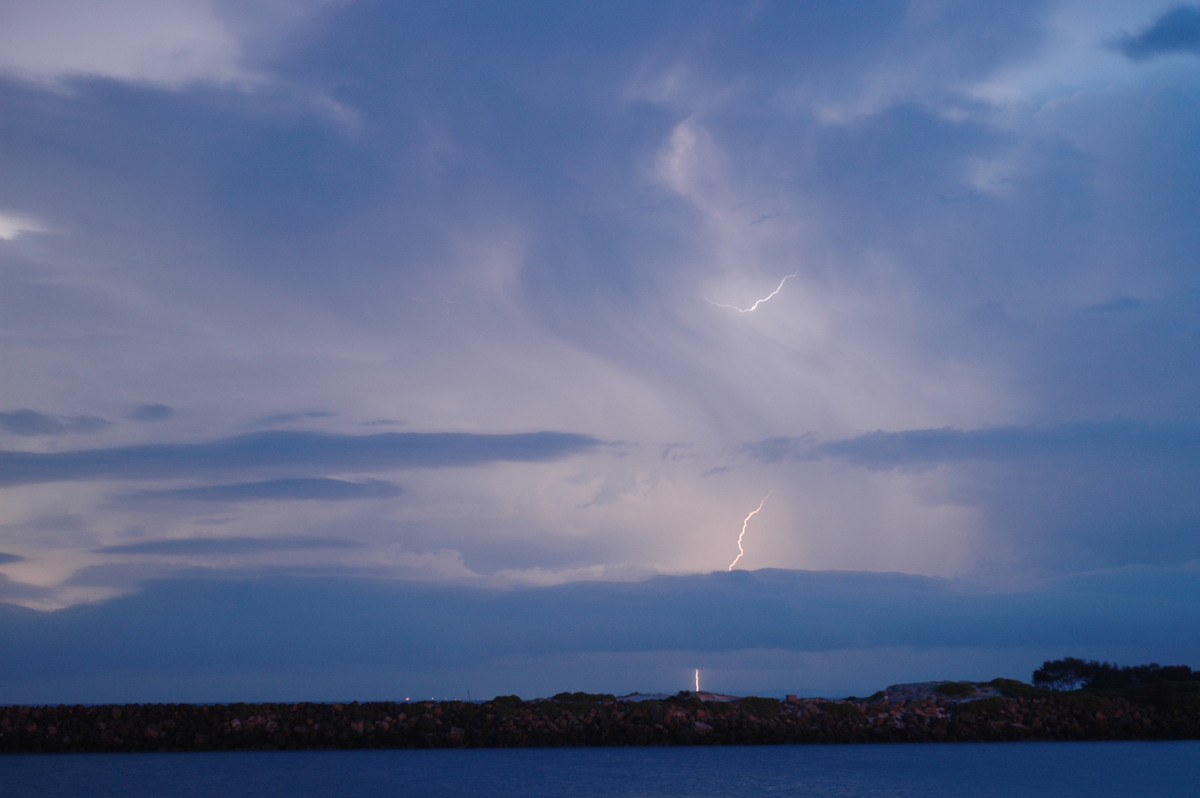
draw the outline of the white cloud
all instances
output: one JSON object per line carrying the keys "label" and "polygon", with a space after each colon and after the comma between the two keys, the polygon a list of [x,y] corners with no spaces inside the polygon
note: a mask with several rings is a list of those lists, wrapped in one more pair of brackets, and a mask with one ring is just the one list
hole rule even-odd
{"label": "white cloud", "polygon": [[58,88],[75,77],[98,77],[175,89],[198,83],[215,83],[250,88],[268,79],[251,63],[257,53],[277,51],[269,42],[279,42],[323,7],[339,0],[315,0],[286,4],[265,0],[251,0],[229,7],[212,0],[112,0],[102,3],[85,0],[2,0],[4,23],[0,28],[0,73]]}
{"label": "white cloud", "polygon": [[27,216],[8,213],[0,211],[0,240],[12,240],[25,233],[38,232],[46,232],[47,228],[37,221]]}
{"label": "white cloud", "polygon": [[5,4],[6,24],[0,30],[0,52],[4,53],[0,66],[4,72],[39,83],[55,84],[74,77],[89,76],[155,84],[174,88],[194,82],[249,83],[256,79],[242,66],[242,48],[235,35],[217,17],[210,3],[199,0],[122,0],[116,3],[79,2],[75,0],[40,0],[28,3],[17,0]]}

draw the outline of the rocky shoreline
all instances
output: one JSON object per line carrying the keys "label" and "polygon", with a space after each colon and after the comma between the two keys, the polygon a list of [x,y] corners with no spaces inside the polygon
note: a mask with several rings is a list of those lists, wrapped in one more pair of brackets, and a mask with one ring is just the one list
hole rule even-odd
{"label": "rocky shoreline", "polygon": [[1032,740],[1155,740],[1200,738],[1200,713],[1192,703],[1159,702],[1116,696],[1041,691],[1020,683],[1001,680],[985,684],[945,682],[931,690],[900,685],[866,699],[747,698],[705,701],[700,694],[683,693],[665,699],[625,698],[575,693],[525,702],[513,695],[477,703],[457,701],[326,703],[77,705],[0,707],[0,752],[110,752],[505,747],[1007,741]]}

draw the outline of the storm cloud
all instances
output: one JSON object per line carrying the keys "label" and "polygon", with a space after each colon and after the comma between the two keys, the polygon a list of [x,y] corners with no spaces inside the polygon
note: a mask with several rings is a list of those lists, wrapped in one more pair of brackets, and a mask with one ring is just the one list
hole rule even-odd
{"label": "storm cloud", "polygon": [[[160,700],[282,690],[328,695],[340,683],[376,694],[403,679],[422,690],[540,691],[680,685],[671,673],[723,668],[731,689],[801,688],[788,673],[831,674],[820,689],[876,689],[890,667],[913,679],[1026,674],[1031,662],[1067,655],[1150,661],[1194,656],[1200,535],[1200,179],[1196,4],[1028,0],[1009,2],[723,2],[565,3],[173,2],[12,0],[0,44],[0,306],[4,407],[0,415],[0,543],[4,590],[31,646],[2,665],[44,701],[111,697],[128,650],[149,656],[143,695]],[[264,677],[274,634],[297,681]]]}
{"label": "storm cloud", "polygon": [[1151,462],[1165,467],[1200,469],[1200,426],[1189,424],[1151,424],[1131,422],[1084,422],[1068,424],[964,430],[950,427],[889,432],[881,430],[846,439],[818,443],[814,435],[770,438],[744,447],[751,456],[769,462],[788,458],[802,461],[823,458],[838,458],[872,469],[925,467],[971,460],[1001,462],[1046,460],[1063,461],[1127,463],[1135,469]]}
{"label": "storm cloud", "polygon": [[[473,679],[490,687],[486,670],[508,658],[655,656],[677,659],[680,672],[696,664],[769,650],[792,655],[819,655],[855,650],[863,660],[897,651],[976,650],[976,669],[1009,660],[1002,651],[1096,651],[1117,637],[1128,647],[1146,646],[1164,661],[1200,655],[1194,646],[1171,632],[1200,622],[1193,598],[1198,587],[1195,569],[1138,570],[1091,574],[1009,592],[982,592],[964,583],[901,574],[764,571],[661,577],[639,582],[593,582],[511,591],[370,580],[189,578],[151,583],[141,592],[97,606],[82,606],[53,613],[0,615],[0,630],[12,644],[0,652],[0,667],[7,675],[0,701],[28,701],[41,677],[68,678],[92,670],[106,700],[139,700],[141,679],[155,684],[179,668],[240,671],[248,693],[209,694],[208,700],[284,700],[297,697],[270,679],[280,662],[290,663],[289,675],[303,684],[321,672],[394,670],[391,689],[373,677],[334,686],[315,699],[396,697],[395,689],[416,693],[444,687],[433,680],[395,679],[395,673],[474,672]],[[630,681],[615,674],[576,688],[620,692]],[[765,683],[744,679],[721,688],[749,693]],[[837,673],[803,675],[805,679],[839,685]],[[1028,680],[1021,671],[980,673]],[[786,684],[786,673],[755,676]],[[886,686],[862,684],[854,687],[868,693]],[[1163,635],[1178,642],[1162,646]]]}

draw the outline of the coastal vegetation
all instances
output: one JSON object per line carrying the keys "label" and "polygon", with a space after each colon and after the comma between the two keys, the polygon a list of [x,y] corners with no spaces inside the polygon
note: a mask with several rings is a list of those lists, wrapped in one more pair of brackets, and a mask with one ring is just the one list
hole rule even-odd
{"label": "coastal vegetation", "polygon": [[1188,665],[1161,666],[1156,663],[1134,666],[1120,666],[1113,663],[1094,661],[1085,661],[1078,658],[1070,657],[1058,660],[1047,661],[1032,674],[1033,684],[1039,687],[1056,690],[1071,690],[1080,689],[1122,691],[1134,690],[1157,684],[1194,682],[1200,684],[1200,672],[1193,671]]}

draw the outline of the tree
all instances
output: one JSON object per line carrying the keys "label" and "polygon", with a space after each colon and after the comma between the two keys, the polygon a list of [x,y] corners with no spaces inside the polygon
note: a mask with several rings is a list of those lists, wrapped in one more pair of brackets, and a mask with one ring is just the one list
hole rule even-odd
{"label": "tree", "polygon": [[1093,675],[1093,666],[1097,663],[1089,663],[1075,657],[1070,657],[1052,661],[1045,661],[1040,668],[1034,671],[1032,679],[1034,685],[1043,688],[1063,691],[1078,689],[1090,680]]}

